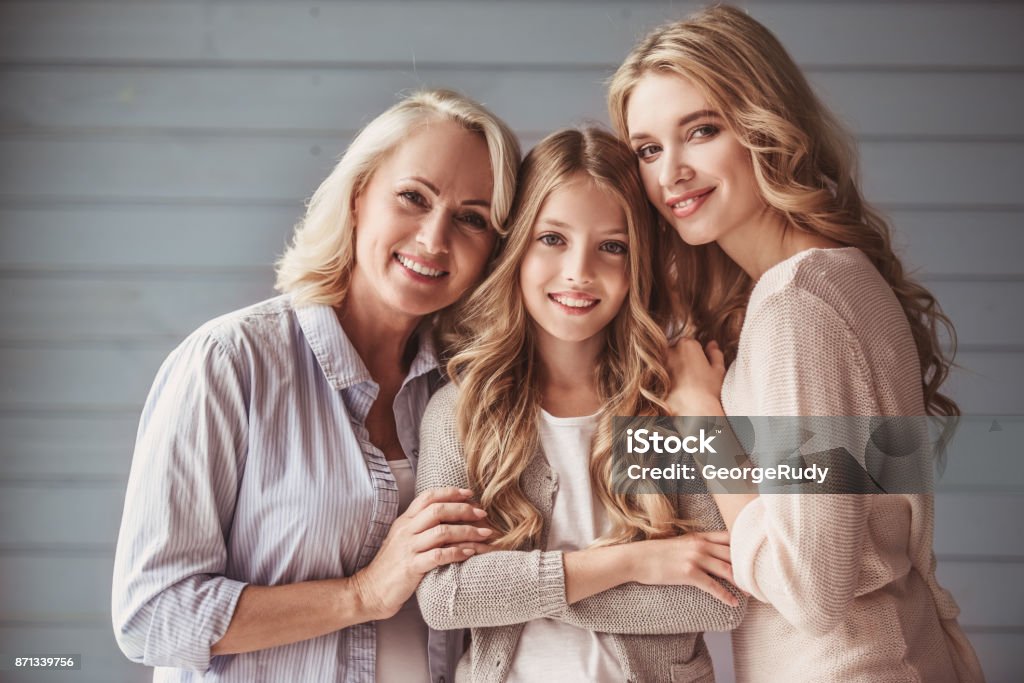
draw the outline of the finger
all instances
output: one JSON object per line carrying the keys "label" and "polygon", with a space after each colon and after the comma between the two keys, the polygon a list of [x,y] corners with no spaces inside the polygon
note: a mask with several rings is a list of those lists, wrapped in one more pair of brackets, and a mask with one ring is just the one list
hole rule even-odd
{"label": "finger", "polygon": [[694,581],[693,585],[709,594],[713,597],[726,604],[733,607],[739,606],[739,602],[737,598],[723,586],[707,574],[703,574]]}
{"label": "finger", "polygon": [[418,553],[423,552],[435,547],[448,546],[464,542],[482,542],[494,533],[489,529],[469,525],[449,524],[439,524],[413,536],[413,550]]}
{"label": "finger", "polygon": [[430,504],[447,501],[454,501],[459,502],[464,501],[472,497],[473,493],[470,489],[453,487],[437,488],[428,489],[420,493],[410,504],[407,509],[405,514],[411,517],[416,515]]}
{"label": "finger", "polygon": [[705,540],[716,544],[729,545],[730,537],[728,530],[716,530],[718,531],[702,532],[698,532],[696,535]]}
{"label": "finger", "polygon": [[499,549],[486,543],[472,542],[463,542],[449,546],[465,549],[472,549],[476,555],[484,554],[498,550]]}
{"label": "finger", "polygon": [[471,548],[460,548],[452,546],[435,548],[416,554],[411,564],[414,571],[420,574],[424,574],[439,566],[463,561],[475,555],[475,551]]}
{"label": "finger", "polygon": [[702,546],[701,551],[704,555],[718,559],[731,565],[731,556],[730,547],[727,545],[712,543],[706,543]]}
{"label": "finger", "polygon": [[723,579],[730,583],[734,583],[732,567],[729,562],[714,557],[706,556],[700,562],[700,566],[708,573]]}
{"label": "finger", "polygon": [[483,519],[487,514],[483,509],[468,503],[444,502],[437,502],[429,505],[413,517],[409,527],[412,533],[418,533],[442,523],[468,522],[475,523]]}
{"label": "finger", "polygon": [[716,341],[711,341],[705,348],[705,352],[711,366],[717,370],[725,370],[724,354]]}

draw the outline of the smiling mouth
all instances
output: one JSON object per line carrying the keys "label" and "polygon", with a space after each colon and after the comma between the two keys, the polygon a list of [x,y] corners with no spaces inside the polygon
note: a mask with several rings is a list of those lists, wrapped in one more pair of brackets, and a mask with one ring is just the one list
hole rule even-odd
{"label": "smiling mouth", "polygon": [[600,301],[600,299],[590,298],[581,298],[573,297],[562,294],[548,294],[549,299],[565,307],[582,312],[594,308]]}
{"label": "smiling mouth", "polygon": [[410,259],[395,252],[394,257],[396,261],[408,270],[418,275],[433,279],[437,279],[449,274],[448,271],[440,270],[431,268]]}
{"label": "smiling mouth", "polygon": [[688,208],[692,206],[709,195],[714,189],[713,187],[705,192],[688,198],[684,200],[671,205],[671,210],[680,210]]}

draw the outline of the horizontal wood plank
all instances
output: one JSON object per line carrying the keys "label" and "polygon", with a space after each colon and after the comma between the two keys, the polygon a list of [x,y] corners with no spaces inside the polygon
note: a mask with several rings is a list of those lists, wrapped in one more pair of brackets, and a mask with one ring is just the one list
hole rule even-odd
{"label": "horizontal wood plank", "polygon": [[[442,69],[431,67],[411,69],[276,69],[101,67],[0,67],[0,89],[7,93],[0,107],[0,130],[69,129],[82,131],[120,129],[222,130],[231,132],[336,131],[348,135],[362,127],[374,115],[394,103],[397,94],[421,87],[453,87],[483,102],[515,128],[534,138],[554,129],[590,119],[607,123],[604,82],[611,72],[537,69]],[[991,138],[1024,135],[1024,73],[923,73],[906,71],[893,73],[816,72],[809,75],[823,97],[859,136],[892,138],[907,137]],[[978,102],[995,103],[999,106],[977,107]]]}
{"label": "horizontal wood plank", "polygon": [[[302,4],[275,2],[220,3],[24,2],[4,3],[0,17],[0,60],[11,62],[55,62],[354,63],[504,65],[508,64],[615,65],[648,29],[664,21],[679,18],[700,3],[642,2],[626,6],[618,2],[572,3],[522,3],[511,13],[498,3],[445,2],[407,3],[393,1]],[[864,4],[858,3],[800,4],[743,2],[754,16],[771,28],[801,64],[825,66],[903,66],[1001,68],[1024,66],[1016,28],[1024,24],[1024,7],[998,4]],[[523,49],[523,36],[530,36],[530,49]]]}
{"label": "horizontal wood plank", "polygon": [[[347,144],[347,140],[311,136],[231,137],[204,135],[85,136],[42,134],[0,138],[0,202],[72,200],[145,200],[287,204],[298,209],[328,173]],[[922,209],[1022,206],[1016,174],[1024,143],[980,142],[863,142],[861,146],[865,195],[875,203]],[[985,168],[985,174],[964,173],[968,168]]]}

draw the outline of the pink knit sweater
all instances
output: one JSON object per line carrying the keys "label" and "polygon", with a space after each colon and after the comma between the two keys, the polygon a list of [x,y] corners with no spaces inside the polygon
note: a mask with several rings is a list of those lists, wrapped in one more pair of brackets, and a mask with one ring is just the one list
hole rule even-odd
{"label": "pink knit sweater", "polygon": [[[956,620],[959,610],[951,595],[937,584],[933,548],[934,511],[932,495],[774,494],[761,496],[741,511],[732,534],[732,558],[736,583],[752,595],[744,622],[732,635],[737,679],[740,683],[776,682],[983,681],[976,655]],[[920,367],[908,322],[891,289],[863,253],[855,248],[807,250],[769,269],[756,284],[751,296],[736,358],[726,377],[721,399],[728,415],[924,415]]]}

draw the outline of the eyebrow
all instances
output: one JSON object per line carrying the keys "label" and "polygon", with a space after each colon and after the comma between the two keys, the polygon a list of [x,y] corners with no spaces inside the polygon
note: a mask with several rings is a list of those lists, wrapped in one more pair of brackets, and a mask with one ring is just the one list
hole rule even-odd
{"label": "eyebrow", "polygon": [[[424,185],[436,196],[440,196],[440,190],[432,183],[426,179],[420,176],[410,176],[401,180],[414,180]],[[461,202],[462,205],[471,206],[477,206],[489,209],[490,207],[490,202],[483,199],[472,199]]]}
{"label": "eyebrow", "polygon": [[[700,110],[691,113],[683,117],[678,121],[677,126],[682,127],[698,119],[705,118],[719,118],[719,114],[713,110]],[[629,136],[631,140],[636,140],[644,138],[651,137],[650,134],[643,132],[637,132]]]}
{"label": "eyebrow", "polygon": [[[545,218],[538,223],[549,226],[569,230],[574,228],[570,225],[557,219],[551,218]],[[621,228],[617,228],[604,234],[607,237],[616,237],[623,236],[628,238],[628,230]]]}

